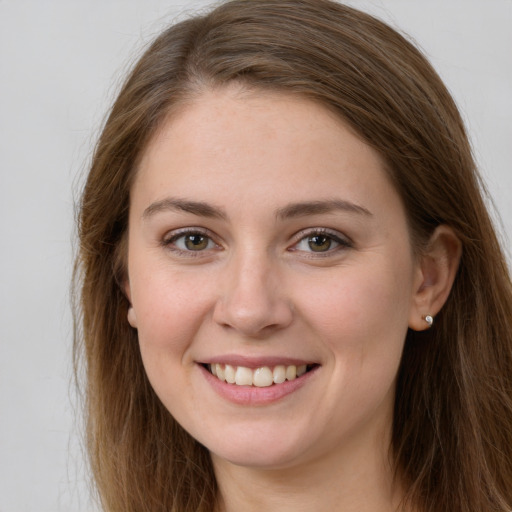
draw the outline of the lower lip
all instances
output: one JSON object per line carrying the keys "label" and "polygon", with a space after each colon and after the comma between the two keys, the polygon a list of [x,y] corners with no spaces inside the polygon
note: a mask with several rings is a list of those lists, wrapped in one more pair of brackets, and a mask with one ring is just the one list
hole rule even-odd
{"label": "lower lip", "polygon": [[268,387],[242,386],[225,382],[212,375],[204,366],[198,365],[208,383],[211,385],[215,392],[225,399],[236,404],[249,406],[266,405],[280,400],[298,390],[309,382],[319,367],[317,366],[301,376],[293,380],[284,382],[280,384],[274,384]]}

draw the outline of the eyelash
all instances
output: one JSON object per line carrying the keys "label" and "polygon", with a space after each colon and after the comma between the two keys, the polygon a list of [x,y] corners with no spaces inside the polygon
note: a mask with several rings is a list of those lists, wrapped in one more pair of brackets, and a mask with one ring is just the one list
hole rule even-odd
{"label": "eyelash", "polygon": [[[207,230],[199,228],[185,228],[172,233],[170,236],[163,238],[162,245],[172,251],[186,257],[200,257],[207,250],[213,249],[217,250],[221,248],[220,245],[215,242],[211,233]],[[179,240],[187,237],[191,237],[196,236],[203,237],[207,242],[207,246],[205,249],[196,251],[184,248],[181,248],[176,245]],[[208,247],[211,243],[215,247]]]}
{"label": "eyelash", "polygon": [[[341,250],[352,248],[353,244],[351,240],[335,231],[325,228],[313,228],[306,231],[302,231],[295,236],[295,241],[288,251],[293,252],[302,252],[308,255],[309,258],[317,258],[328,257]],[[172,233],[161,242],[163,246],[174,252],[187,257],[202,257],[206,251],[221,249],[221,246],[215,242],[211,233],[207,230],[199,228],[185,228]],[[181,239],[193,236],[199,236],[206,240],[207,246],[203,249],[195,251],[191,249],[181,248],[176,243]],[[328,248],[324,251],[318,251],[298,249],[299,244],[304,243],[309,244],[312,239],[317,236],[323,237],[330,243]],[[332,241],[336,244],[334,248],[331,247]],[[209,247],[212,243],[214,247]]]}
{"label": "eyelash", "polygon": [[313,228],[309,230],[300,232],[296,236],[296,241],[289,250],[289,251],[293,252],[302,250],[297,248],[301,243],[305,243],[309,244],[310,240],[317,236],[325,237],[328,240],[337,244],[333,249],[330,245],[325,251],[302,251],[311,258],[319,258],[332,256],[333,254],[346,249],[352,248],[354,243],[347,237],[342,235],[336,231],[325,228]]}

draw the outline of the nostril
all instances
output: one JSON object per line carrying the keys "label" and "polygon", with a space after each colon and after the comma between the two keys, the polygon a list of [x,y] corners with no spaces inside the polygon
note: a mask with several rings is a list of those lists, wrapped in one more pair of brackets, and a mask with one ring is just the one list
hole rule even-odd
{"label": "nostril", "polygon": [[232,329],[250,337],[263,337],[277,330],[281,329],[290,325],[292,317],[291,311],[285,311],[283,307],[270,303],[263,305],[256,305],[252,308],[247,307],[241,308],[233,304],[224,304],[218,307],[214,313],[214,320],[219,325],[225,329]]}
{"label": "nostril", "polygon": [[213,314],[213,319],[216,323],[224,328],[231,328],[243,335],[256,338],[266,336],[270,333],[290,325],[293,315],[285,289],[279,279],[278,269],[270,269],[271,262],[267,261],[261,254],[257,257],[252,249],[250,252],[241,250],[233,264],[226,272],[219,284],[217,300]]}

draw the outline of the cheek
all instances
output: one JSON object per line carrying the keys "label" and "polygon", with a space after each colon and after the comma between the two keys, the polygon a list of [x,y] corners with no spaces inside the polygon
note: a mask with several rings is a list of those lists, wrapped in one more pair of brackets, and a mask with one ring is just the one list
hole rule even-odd
{"label": "cheek", "polygon": [[351,268],[350,274],[328,282],[321,286],[310,287],[310,294],[301,291],[303,316],[329,353],[327,366],[331,369],[332,384],[324,398],[330,404],[329,409],[336,412],[339,421],[348,425],[360,425],[383,406],[390,407],[394,394],[394,384],[400,361],[407,329],[409,296],[402,280],[397,281],[395,272],[389,272],[384,280],[382,272],[373,272],[367,268],[360,273]]}
{"label": "cheek", "polygon": [[140,283],[140,294],[135,294],[138,325],[138,336],[141,355],[145,370],[154,390],[169,411],[173,414],[178,413],[183,404],[181,398],[184,393],[191,393],[187,386],[194,363],[191,349],[199,331],[210,311],[211,295],[209,288],[199,283],[195,284],[187,278],[181,278],[176,274],[170,278],[167,272],[153,272]]}
{"label": "cheek", "polygon": [[207,282],[190,279],[185,275],[156,270],[145,275],[141,275],[133,297],[133,303],[137,316],[139,340],[144,357],[149,351],[155,356],[171,351],[172,353],[183,352],[190,343],[205,317],[211,309],[211,287]]}
{"label": "cheek", "polygon": [[405,272],[400,272],[398,267],[365,265],[358,268],[353,267],[331,279],[309,288],[310,292],[299,291],[298,296],[302,297],[301,309],[308,323],[319,336],[329,353],[335,377],[346,388],[354,392],[343,396],[352,396],[356,402],[379,401],[381,394],[391,387],[398,369],[408,325],[410,298],[410,287]]}
{"label": "cheek", "polygon": [[304,290],[297,292],[302,309],[312,322],[322,329],[334,336],[351,331],[361,334],[361,338],[365,338],[364,333],[378,329],[382,329],[382,333],[398,328],[402,331],[407,325],[408,314],[410,302],[410,295],[402,277],[389,273],[385,279],[382,275],[374,276],[371,271],[355,272],[351,270],[344,276],[318,283],[314,286],[306,286]]}

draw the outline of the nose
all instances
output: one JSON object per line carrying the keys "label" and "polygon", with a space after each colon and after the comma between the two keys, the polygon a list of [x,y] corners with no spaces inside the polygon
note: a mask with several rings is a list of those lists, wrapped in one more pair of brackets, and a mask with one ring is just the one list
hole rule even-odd
{"label": "nose", "polygon": [[230,328],[247,338],[264,338],[277,331],[285,328],[290,325],[293,319],[293,306],[286,293],[277,263],[272,263],[269,258],[261,255],[252,254],[233,259],[224,270],[218,296],[213,315],[214,321],[225,328]]}

